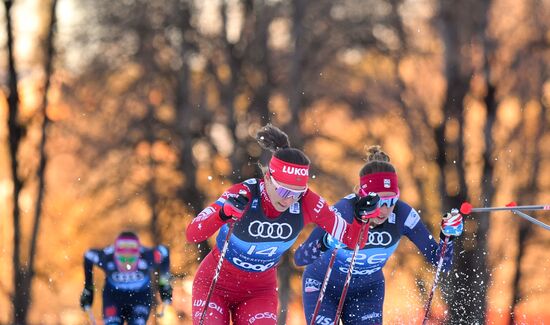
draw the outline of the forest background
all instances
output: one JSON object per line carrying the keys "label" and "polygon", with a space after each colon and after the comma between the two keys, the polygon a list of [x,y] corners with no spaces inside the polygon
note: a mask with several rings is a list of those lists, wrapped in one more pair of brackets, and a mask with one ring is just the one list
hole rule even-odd
{"label": "forest background", "polygon": [[[184,231],[191,219],[235,182],[260,175],[257,161],[265,163],[269,157],[252,138],[257,128],[271,121],[289,134],[293,145],[304,150],[313,161],[310,186],[332,202],[354,190],[365,155],[365,145],[381,144],[399,171],[402,198],[420,211],[423,220],[436,235],[441,214],[467,200],[478,206],[550,203],[550,1],[546,0],[195,0],[93,0],[3,0],[0,9],[0,297],[0,324],[84,324],[88,317],[77,305],[83,282],[82,260],[85,249],[110,245],[117,233],[129,227],[136,230],[146,245],[162,243],[170,247],[175,291],[173,304],[162,319],[150,318],[150,324],[189,324],[191,282],[199,262],[213,245],[212,240],[196,245],[185,242]],[[550,313],[544,302],[550,298],[550,233],[506,212],[472,215],[466,219],[464,235],[456,242],[453,272],[444,278],[433,307],[435,323],[550,324]],[[435,271],[405,239],[385,269],[387,284],[384,318],[389,323],[419,323]],[[293,266],[291,251],[279,266],[280,324],[303,324],[300,277],[302,269]],[[99,319],[101,300],[97,292],[93,310]],[[547,223],[548,212],[532,213]],[[100,269],[95,272],[99,289],[103,281]]]}

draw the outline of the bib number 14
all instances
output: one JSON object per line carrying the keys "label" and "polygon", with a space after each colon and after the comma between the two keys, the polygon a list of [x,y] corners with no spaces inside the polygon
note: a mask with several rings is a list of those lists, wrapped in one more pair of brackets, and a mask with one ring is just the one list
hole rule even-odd
{"label": "bib number 14", "polygon": [[255,254],[262,255],[266,255],[270,257],[274,255],[275,255],[276,251],[277,251],[277,247],[271,247],[264,249],[256,250],[257,246],[256,245],[252,245],[247,252],[247,254],[251,255]]}

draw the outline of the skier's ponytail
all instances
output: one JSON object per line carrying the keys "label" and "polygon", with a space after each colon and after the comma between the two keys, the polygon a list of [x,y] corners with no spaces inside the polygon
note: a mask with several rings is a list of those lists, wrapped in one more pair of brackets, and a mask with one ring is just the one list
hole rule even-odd
{"label": "skier's ponytail", "polygon": [[396,173],[395,167],[390,163],[390,157],[383,151],[379,145],[374,145],[367,148],[367,163],[363,167],[360,172],[359,176],[362,176],[375,173],[385,172],[389,172]]}
{"label": "skier's ponytail", "polygon": [[294,164],[301,165],[310,165],[310,160],[301,150],[290,147],[290,142],[286,133],[271,124],[267,124],[258,131],[256,135],[256,139],[261,147],[272,152],[274,156],[283,161]]}

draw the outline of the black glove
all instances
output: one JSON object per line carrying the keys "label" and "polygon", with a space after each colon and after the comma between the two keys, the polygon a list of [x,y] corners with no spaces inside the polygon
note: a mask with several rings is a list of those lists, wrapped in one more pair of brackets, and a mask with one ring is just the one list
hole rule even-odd
{"label": "black glove", "polygon": [[369,195],[359,198],[355,203],[354,210],[354,218],[360,222],[367,222],[369,218],[375,218],[379,216],[379,209],[378,205],[380,198],[376,193],[371,192],[367,194]]}
{"label": "black glove", "polygon": [[172,287],[168,284],[168,285],[159,286],[159,290],[160,296],[162,301],[165,302],[171,303],[172,301],[172,291],[173,291]]}
{"label": "black glove", "polygon": [[85,287],[82,292],[80,299],[80,305],[83,310],[90,308],[93,302],[94,289],[93,286],[85,286]]}
{"label": "black glove", "polygon": [[239,219],[241,218],[245,211],[245,209],[249,201],[248,197],[246,196],[247,192],[243,190],[241,190],[238,195],[227,198],[222,208],[219,212],[220,218],[224,221],[228,221],[234,218]]}

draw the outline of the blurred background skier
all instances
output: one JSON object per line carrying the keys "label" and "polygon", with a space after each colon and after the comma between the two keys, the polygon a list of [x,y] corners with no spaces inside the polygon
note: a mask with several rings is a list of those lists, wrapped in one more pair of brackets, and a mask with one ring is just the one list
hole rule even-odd
{"label": "blurred background skier", "polygon": [[[94,295],[93,268],[94,264],[105,271],[105,282],[103,290],[103,319],[105,324],[121,324],[125,323],[137,325],[146,323],[149,316],[154,297],[152,289],[152,278],[157,284],[161,299],[164,304],[170,304],[172,300],[172,288],[170,284],[170,269],[169,251],[165,246],[159,245],[153,248],[142,246],[137,235],[133,232],[126,231],[119,234],[113,244],[103,249],[91,249],[86,252],[84,258],[85,285],[80,300],[80,306],[86,311],[92,306]],[[153,275],[158,273],[158,279]]]}

